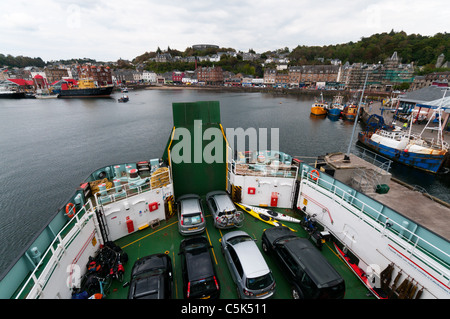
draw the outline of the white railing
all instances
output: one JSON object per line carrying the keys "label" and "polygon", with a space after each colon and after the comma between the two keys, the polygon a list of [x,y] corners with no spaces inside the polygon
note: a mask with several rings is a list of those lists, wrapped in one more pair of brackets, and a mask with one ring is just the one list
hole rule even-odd
{"label": "white railing", "polygon": [[[400,246],[411,255],[423,261],[423,257],[416,255],[418,250],[430,257],[426,263],[447,278],[450,278],[450,265],[427,248],[427,246],[440,253],[448,260],[450,259],[450,252],[444,251],[405,227],[382,213],[384,205],[378,210],[367,204],[347,191],[319,177],[315,182],[309,177],[310,171],[304,168],[301,173],[301,183],[306,183],[315,190],[320,192],[324,195],[331,198],[343,207],[345,202],[350,205],[350,209],[346,207],[345,208],[360,219],[364,219],[367,223],[376,229],[381,233]],[[414,237],[416,238],[415,243],[410,239]],[[329,194],[325,194],[321,190],[325,190]],[[380,217],[386,221],[381,222]],[[439,259],[441,263],[434,261]],[[390,236],[390,234],[395,234],[395,236]],[[398,231],[393,228],[399,229]]]}
{"label": "white railing", "polygon": [[298,167],[293,165],[282,164],[276,165],[265,164],[253,163],[255,164],[237,163],[232,160],[232,171],[235,175],[248,176],[276,177],[285,178],[296,178],[298,173]]}
{"label": "white railing", "polygon": [[170,169],[167,170],[152,176],[133,181],[115,186],[113,186],[105,190],[100,190],[94,194],[94,196],[97,206],[101,206],[107,204],[133,196],[150,191],[156,188],[161,188],[152,186],[153,181],[158,181],[158,178],[163,178],[167,181],[167,185],[172,183],[171,173]]}
{"label": "white railing", "polygon": [[[92,218],[95,209],[92,205],[90,198],[87,202],[71,219],[60,231],[55,237],[41,258],[37,265],[15,297],[15,299],[25,298],[29,291],[36,289],[37,292],[31,296],[37,299],[39,297],[50,278],[53,271],[59,264],[64,252],[71,242],[74,237],[76,237],[88,220]],[[38,273],[42,265],[45,265],[45,269],[39,274]]]}

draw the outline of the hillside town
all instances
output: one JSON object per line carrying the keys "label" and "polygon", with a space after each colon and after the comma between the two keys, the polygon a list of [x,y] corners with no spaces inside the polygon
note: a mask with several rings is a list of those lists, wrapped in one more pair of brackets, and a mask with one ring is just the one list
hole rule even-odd
{"label": "hillside town", "polygon": [[[146,68],[145,62],[134,65],[128,61],[124,61],[133,67],[121,68],[117,62],[102,63],[68,64],[54,63],[41,68],[32,66],[21,68],[4,66],[0,66],[0,87],[23,91],[29,91],[52,86],[63,80],[73,80],[77,81],[83,76],[91,78],[97,86],[166,85],[245,87],[297,89],[320,90],[345,90],[352,91],[362,89],[366,73],[368,73],[366,91],[386,93],[398,90],[407,90],[412,91],[438,83],[447,86],[450,78],[450,72],[436,72],[422,76],[417,76],[415,71],[419,67],[411,63],[402,63],[402,57],[395,52],[388,58],[376,64],[362,63],[342,63],[339,59],[326,60],[322,58],[316,58],[317,63],[310,65],[291,65],[290,61],[286,54],[278,53],[262,59],[260,53],[227,51],[205,56],[191,56],[187,57],[173,56],[167,52],[158,53],[155,57],[148,59],[148,62],[158,63],[185,62],[195,65],[192,70],[174,70],[162,73],[156,73]],[[224,55],[231,57],[238,57],[244,61],[256,61],[260,64],[263,71],[262,77],[240,73],[229,72],[213,64],[219,62]],[[450,68],[450,63],[442,53],[437,59],[436,68]],[[219,48],[213,45],[193,45],[197,49]],[[201,66],[206,62],[210,66]]]}

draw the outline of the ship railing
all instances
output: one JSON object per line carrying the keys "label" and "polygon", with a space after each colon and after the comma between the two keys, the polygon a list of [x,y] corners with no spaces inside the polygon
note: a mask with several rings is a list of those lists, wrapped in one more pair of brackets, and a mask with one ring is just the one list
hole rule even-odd
{"label": "ship railing", "polygon": [[56,235],[46,251],[44,253],[32,272],[14,297],[16,299],[38,299],[41,295],[56,268],[60,266],[60,261],[63,257],[64,253],[89,220],[95,215],[95,208],[89,198],[87,201],[78,211]]}
{"label": "ship railing", "polygon": [[170,170],[166,170],[166,171],[156,174],[151,175],[151,177],[139,178],[132,180],[129,179],[128,182],[121,183],[118,185],[113,184],[111,187],[103,191],[101,190],[95,193],[94,196],[97,206],[104,205],[118,201],[127,198],[141,194],[156,189],[167,186],[172,183],[171,172]]}
{"label": "ship railing", "polygon": [[391,167],[392,161],[385,157],[359,146],[355,144],[353,148],[352,149],[352,153],[357,156],[366,161],[374,165],[379,169],[376,170],[382,170],[388,172],[390,171]]}
{"label": "ship railing", "polygon": [[[358,192],[341,183],[346,189],[342,188],[337,185],[338,181],[330,177],[331,182],[325,179],[321,176],[314,181],[311,175],[312,167],[303,165],[300,174],[301,182],[306,183],[315,190],[332,199],[360,219],[365,221],[369,225],[395,243],[400,246],[409,257],[414,257],[423,262],[446,278],[450,278],[450,252],[441,249],[429,241],[417,234],[419,227],[422,232],[429,232],[425,229],[421,228],[416,224],[413,232],[403,225],[412,221],[404,221],[400,223],[386,215],[383,211],[390,210],[381,203],[378,209],[367,203],[374,201],[365,195],[360,193],[359,198],[355,196]],[[367,202],[363,201],[360,198],[367,198]],[[443,241],[440,237],[436,240]]]}
{"label": "ship railing", "polygon": [[235,175],[246,176],[274,177],[283,178],[297,178],[298,172],[298,167],[294,165],[281,163],[279,164],[247,163],[240,163],[233,160],[231,162],[231,170]]}

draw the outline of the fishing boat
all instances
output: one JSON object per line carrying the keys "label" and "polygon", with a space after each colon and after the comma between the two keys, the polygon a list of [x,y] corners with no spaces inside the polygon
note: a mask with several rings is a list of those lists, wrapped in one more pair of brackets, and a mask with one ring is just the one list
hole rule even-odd
{"label": "fishing boat", "polygon": [[352,103],[351,103],[347,105],[346,105],[343,110],[342,113],[342,117],[346,120],[351,121],[355,121],[358,109],[358,107],[356,104]]}
{"label": "fishing boat", "polygon": [[424,171],[435,174],[442,170],[449,153],[449,144],[443,138],[441,120],[442,109],[439,107],[433,112],[440,115],[438,115],[439,126],[430,129],[437,130],[437,138],[429,139],[422,137],[425,130],[430,128],[430,124],[434,116],[432,116],[420,134],[412,133],[413,119],[412,115],[409,129],[405,130],[398,128],[387,127],[384,123],[384,119],[380,116],[376,115],[371,115],[368,120],[368,125],[366,130],[359,133],[358,138],[359,142],[374,151],[396,162]]}
{"label": "fishing boat", "polygon": [[311,110],[311,114],[316,116],[320,116],[328,114],[327,113],[328,104],[324,102],[323,98],[323,94],[321,92],[321,102],[317,101],[312,105]]}
{"label": "fishing boat", "polygon": [[129,101],[129,99],[128,95],[124,95],[126,94],[122,95],[118,100],[118,102],[122,102],[124,103]]}
{"label": "fishing boat", "polygon": [[[230,229],[222,230],[215,227],[212,212],[214,205],[206,202],[206,194],[214,189],[226,191],[233,202],[254,207],[261,206],[277,212],[288,212],[292,216],[314,215],[319,226],[331,234],[320,253],[342,274],[346,282],[345,299],[375,299],[377,296],[367,296],[367,288],[335,253],[333,248],[335,242],[349,259],[351,264],[363,269],[373,288],[388,287],[396,297],[397,284],[410,283],[416,293],[399,294],[398,297],[429,299],[448,299],[450,295],[448,280],[450,276],[450,240],[332,176],[279,150],[259,150],[234,157],[235,152],[230,146],[220,120],[220,106],[218,101],[202,101],[198,102],[172,103],[173,124],[161,158],[106,165],[93,171],[55,213],[6,271],[0,275],[0,299],[59,299],[84,298],[126,299],[131,286],[133,264],[147,256],[161,256],[170,261],[170,277],[167,282],[172,287],[171,298],[183,298],[183,256],[179,255],[184,237],[178,230],[178,198],[185,194],[199,194],[206,223],[205,239],[209,242],[214,267],[218,268],[216,286],[220,280],[220,298],[230,299],[238,297],[235,284],[230,276],[224,256],[221,252],[221,238],[238,227],[255,239],[260,250],[262,234],[267,227],[278,227],[275,219],[256,213],[257,218],[246,218],[242,224]],[[290,282],[285,277],[286,271],[271,263],[270,269],[276,283],[275,298],[292,298]],[[214,135],[214,139],[207,139],[197,146],[186,143],[188,133],[197,137],[207,133]],[[309,236],[298,223],[292,223],[291,227],[300,238]],[[380,276],[388,266],[392,268],[390,280]],[[110,257],[107,265],[99,262],[105,250]],[[115,271],[118,261],[123,271],[116,276]],[[169,309],[180,314],[180,308],[176,306]],[[346,175],[349,170],[347,161],[344,168]],[[199,146],[202,156],[194,151]],[[236,208],[229,206],[224,213]]]}
{"label": "fishing boat", "polygon": [[330,116],[339,117],[341,114],[344,108],[343,101],[343,97],[342,95],[339,95],[335,96],[332,103],[329,107],[327,111],[328,111],[328,116]]}

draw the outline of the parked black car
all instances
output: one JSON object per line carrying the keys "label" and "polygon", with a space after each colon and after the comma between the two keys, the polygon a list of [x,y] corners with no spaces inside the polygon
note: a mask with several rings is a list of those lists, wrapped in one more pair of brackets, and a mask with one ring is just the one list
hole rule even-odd
{"label": "parked black car", "polygon": [[161,253],[162,254],[155,254],[144,257],[136,261],[132,269],[131,276],[131,280],[128,285],[130,286],[128,295],[128,299],[168,299],[172,298],[173,275],[172,262],[169,256]]}
{"label": "parked black car", "polygon": [[199,298],[203,299],[218,298],[220,294],[220,289],[219,280],[217,276],[212,255],[210,250],[211,246],[206,238],[201,236],[184,239],[180,245],[181,262],[183,282],[183,292],[185,298]]}
{"label": "parked black car", "polygon": [[267,253],[271,253],[279,263],[285,276],[292,286],[292,296],[296,299],[342,299],[345,294],[345,284],[344,280],[319,251],[305,238],[297,237],[294,232],[287,227],[276,227],[265,230],[262,236],[262,248]]}

